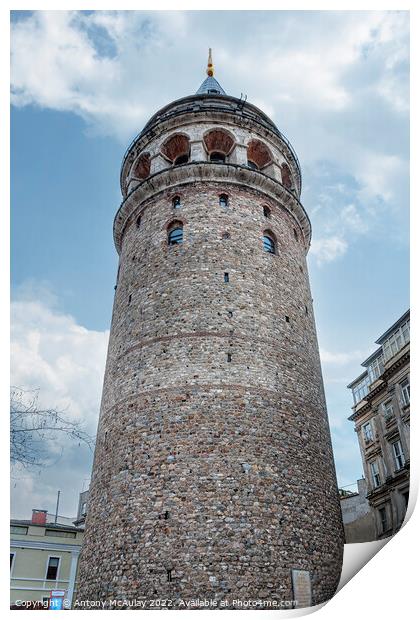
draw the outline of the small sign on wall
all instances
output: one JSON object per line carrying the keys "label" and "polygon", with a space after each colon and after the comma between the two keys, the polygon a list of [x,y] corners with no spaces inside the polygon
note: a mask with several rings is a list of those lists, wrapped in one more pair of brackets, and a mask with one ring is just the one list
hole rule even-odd
{"label": "small sign on wall", "polygon": [[294,606],[295,608],[299,608],[310,607],[312,604],[312,598],[310,574],[308,570],[302,570],[292,569],[292,576],[293,598],[296,602]]}

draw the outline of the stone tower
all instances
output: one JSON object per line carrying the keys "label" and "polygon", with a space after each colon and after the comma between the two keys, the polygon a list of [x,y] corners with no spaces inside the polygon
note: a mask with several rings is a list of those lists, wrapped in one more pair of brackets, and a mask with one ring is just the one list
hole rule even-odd
{"label": "stone tower", "polygon": [[261,600],[267,608],[278,608],[295,598],[300,606],[320,603],[333,595],[340,576],[343,545],[342,524],[306,262],[311,235],[310,221],[300,201],[301,169],[293,147],[263,112],[244,100],[227,95],[214,77],[210,56],[207,77],[195,95],[176,100],[157,112],[128,148],[121,169],[122,203],[114,220],[114,240],[120,258],[79,582],[78,598],[93,600],[133,599],[145,601],[146,608],[156,608],[155,599],[166,600],[168,606],[181,609],[188,599],[206,599],[216,606],[241,607],[238,601]]}

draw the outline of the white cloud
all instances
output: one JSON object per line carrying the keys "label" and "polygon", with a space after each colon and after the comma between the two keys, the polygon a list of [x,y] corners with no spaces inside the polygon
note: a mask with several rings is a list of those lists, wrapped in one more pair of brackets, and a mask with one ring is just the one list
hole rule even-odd
{"label": "white cloud", "polygon": [[[11,304],[11,384],[31,391],[39,388],[39,405],[65,411],[67,417],[81,422],[90,434],[95,435],[97,425],[109,333],[89,330],[78,324],[73,317],[54,308],[52,295],[46,297],[46,301],[28,297],[26,292],[24,296]],[[90,472],[92,455],[87,448],[68,441],[68,437],[58,437],[53,446],[56,454],[64,453],[54,467],[48,467],[39,471],[15,470],[12,476],[12,514],[27,518],[31,507],[46,508],[52,511],[57,488],[63,491],[63,509],[70,517],[75,513],[78,494]]]}
{"label": "white cloud", "polygon": [[367,356],[366,352],[358,350],[346,352],[332,352],[327,350],[320,347],[320,354],[321,360],[323,364],[329,364],[337,366],[341,366],[346,365],[350,363],[357,362],[361,362]]}
{"label": "white cloud", "polygon": [[316,261],[318,265],[331,262],[341,257],[346,253],[348,245],[345,240],[335,236],[312,240],[310,251],[316,258]]}
{"label": "white cloud", "polygon": [[229,94],[247,93],[249,101],[262,108],[290,138],[304,166],[304,204],[312,211],[310,203],[319,199],[307,189],[312,180],[319,181],[322,166],[326,161],[334,168],[334,177],[341,176],[342,202],[323,209],[314,226],[321,238],[313,242],[313,251],[321,264],[341,257],[353,240],[373,229],[378,209],[389,205],[397,219],[406,205],[408,178],[408,103],[409,15],[403,11],[254,11],[252,17],[246,11],[170,11],[95,11],[88,13],[73,11],[37,11],[12,23],[12,101],[15,106],[36,105],[44,108],[72,112],[82,117],[89,128],[113,136],[127,144],[156,110],[176,98],[194,93],[203,78],[208,44],[213,45],[216,76]]}
{"label": "white cloud", "polygon": [[67,414],[72,418],[84,421],[92,431],[97,420],[108,338],[108,332],[99,332],[87,329],[77,324],[73,317],[55,310],[39,300],[23,300],[11,302],[11,359],[12,365],[11,378],[12,384],[27,389],[39,389],[41,401],[43,405],[67,410]]}

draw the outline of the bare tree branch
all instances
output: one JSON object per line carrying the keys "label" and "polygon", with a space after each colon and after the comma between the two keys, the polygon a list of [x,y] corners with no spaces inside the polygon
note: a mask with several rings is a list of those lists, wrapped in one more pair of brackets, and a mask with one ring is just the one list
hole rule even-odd
{"label": "bare tree branch", "polygon": [[12,466],[19,464],[25,467],[42,467],[51,464],[51,449],[50,442],[56,440],[63,435],[74,441],[85,444],[92,450],[94,445],[94,438],[84,431],[80,422],[73,421],[67,417],[63,411],[59,411],[53,408],[49,409],[41,409],[38,404],[39,390],[26,390],[16,387],[11,387],[10,420],[10,446]]}

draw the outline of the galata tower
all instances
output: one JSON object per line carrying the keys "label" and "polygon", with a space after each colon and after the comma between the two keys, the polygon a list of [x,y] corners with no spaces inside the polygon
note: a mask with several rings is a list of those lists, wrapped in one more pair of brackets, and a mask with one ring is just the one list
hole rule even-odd
{"label": "galata tower", "polygon": [[147,608],[257,608],[278,609],[319,604],[333,595],[341,575],[343,532],[306,259],[311,239],[311,223],[300,201],[301,169],[292,145],[263,112],[246,101],[226,94],[216,79],[210,53],[206,78],[196,93],[174,101],[157,112],[129,146],[120,169],[123,199],[114,221],[114,241],[120,258],[77,596],[78,600],[136,602]]}

